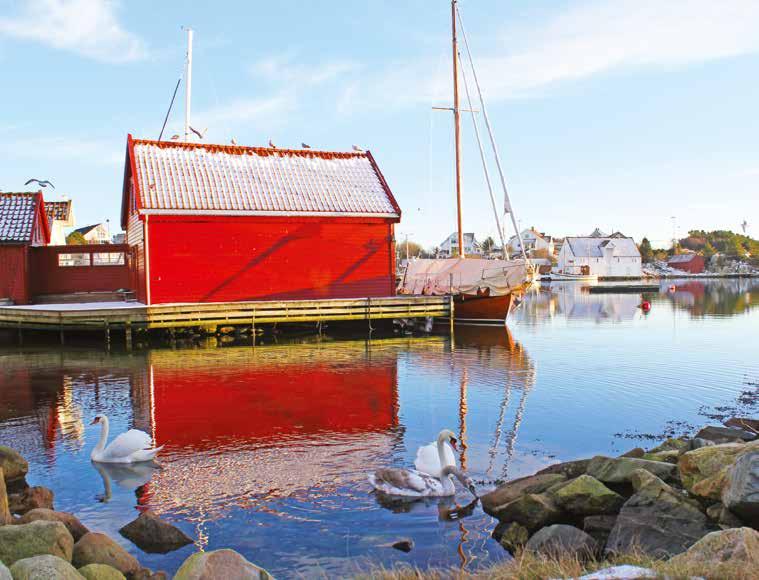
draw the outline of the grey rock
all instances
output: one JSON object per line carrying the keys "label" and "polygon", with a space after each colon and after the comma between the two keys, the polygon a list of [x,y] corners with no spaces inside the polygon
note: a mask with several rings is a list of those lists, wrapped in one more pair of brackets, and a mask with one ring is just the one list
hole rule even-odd
{"label": "grey rock", "polygon": [[167,553],[192,543],[194,541],[178,528],[162,520],[152,512],[148,511],[142,513],[134,520],[120,529],[119,533],[144,551],[150,553]]}
{"label": "grey rock", "polygon": [[79,568],[78,572],[85,578],[88,580],[126,580],[126,577],[118,570],[110,566],[102,564],[90,564],[83,567]]}
{"label": "grey rock", "polygon": [[60,557],[67,561],[71,561],[73,544],[73,538],[64,525],[59,522],[37,521],[22,525],[8,525],[0,527],[0,559],[7,567],[17,561],[39,555],[51,555]]}
{"label": "grey rock", "polygon": [[27,487],[22,492],[9,495],[9,508],[12,513],[21,515],[38,508],[54,509],[54,493],[49,489],[42,486]]}
{"label": "grey rock", "polygon": [[414,544],[413,540],[409,539],[405,539],[394,542],[391,547],[395,549],[406,553],[410,552],[413,548]]}
{"label": "grey rock", "polygon": [[516,551],[525,545],[529,538],[529,532],[527,528],[516,522],[512,522],[504,525],[507,526],[502,530],[498,538],[499,544],[513,555]]}
{"label": "grey rock", "polygon": [[95,563],[111,566],[127,576],[138,571],[141,567],[136,558],[130,554],[122,547],[106,535],[101,533],[90,532],[86,534],[74,545],[72,559],[73,566],[80,568]]}
{"label": "grey rock", "polygon": [[65,512],[60,512],[44,508],[36,508],[29,511],[19,518],[16,523],[23,524],[38,520],[51,521],[58,521],[64,524],[71,534],[75,542],[79,540],[84,535],[90,531],[80,521],[77,517],[72,514]]}
{"label": "grey rock", "polygon": [[704,439],[697,437],[691,440],[690,450],[698,449],[704,447],[715,445],[715,442],[707,439]]}
{"label": "grey rock", "polygon": [[6,566],[1,562],[0,563],[0,580],[12,580],[12,577],[10,572]]}
{"label": "grey rock", "polygon": [[6,446],[0,445],[0,468],[2,468],[6,482],[10,482],[23,479],[28,472],[28,463],[18,452],[11,448]]}
{"label": "grey rock", "polygon": [[677,478],[677,466],[667,463],[634,458],[613,458],[602,456],[595,456],[588,465],[587,474],[605,483],[630,483],[633,472],[639,469],[643,469],[664,480],[672,480]]}
{"label": "grey rock", "polygon": [[751,432],[759,432],[759,419],[750,418],[746,417],[733,417],[723,422],[726,427],[732,427]]}
{"label": "grey rock", "polygon": [[596,540],[599,546],[604,546],[616,522],[617,516],[615,515],[591,515],[593,516],[588,516],[583,519],[583,530]]}
{"label": "grey rock", "polygon": [[757,438],[756,434],[746,430],[732,427],[712,426],[707,426],[702,429],[696,434],[696,438],[706,439],[718,444],[743,441],[752,441]]}
{"label": "grey rock", "polygon": [[727,473],[727,483],[722,491],[722,502],[727,508],[745,522],[759,525],[759,449],[754,449],[739,456]]}
{"label": "grey rock", "polygon": [[590,475],[585,474],[551,489],[550,493],[560,507],[572,514],[581,516],[616,513],[624,502],[624,498]]}
{"label": "grey rock", "polygon": [[480,497],[480,500],[484,511],[490,515],[502,520],[504,518],[499,515],[507,505],[522,496],[529,494],[539,494],[545,491],[554,485],[562,482],[567,479],[565,475],[560,473],[540,473],[531,476],[511,481],[501,485],[494,490]]}
{"label": "grey rock", "polygon": [[573,479],[585,473],[590,462],[590,459],[580,459],[582,460],[577,460],[559,463],[552,465],[537,472],[535,475],[556,474],[564,475],[566,479]]}
{"label": "grey rock", "polygon": [[689,548],[686,552],[673,557],[670,562],[680,564],[708,563],[713,565],[724,562],[729,562],[733,564],[739,563],[744,565],[746,570],[759,570],[759,532],[747,527],[743,527],[709,533]]}
{"label": "grey rock", "polygon": [[597,550],[596,541],[588,534],[572,526],[560,524],[556,524],[543,528],[534,534],[525,545],[526,550],[550,556],[557,557],[564,555],[574,555],[583,560],[592,558]]}
{"label": "grey rock", "polygon": [[520,523],[532,532],[550,524],[555,523],[561,520],[563,513],[561,509],[547,493],[542,494],[526,494],[521,496],[502,507],[498,512],[500,520]]}
{"label": "grey rock", "polygon": [[741,527],[745,524],[726,507],[721,503],[719,502],[710,506],[706,509],[706,513],[709,518],[720,525],[723,529],[728,528]]}
{"label": "grey rock", "polygon": [[83,576],[67,561],[58,557],[51,555],[41,555],[23,559],[18,561],[12,565],[10,571],[14,580],[82,580]]}
{"label": "grey rock", "polygon": [[606,545],[607,554],[622,553],[639,550],[653,557],[661,557],[673,555],[684,551],[699,539],[712,530],[698,503],[689,499],[682,493],[674,489],[648,471],[638,470],[631,477],[636,493],[626,501],[621,509]]}
{"label": "grey rock", "polygon": [[636,447],[619,456],[624,457],[641,458],[645,455],[646,451],[641,447]]}
{"label": "grey rock", "polygon": [[654,454],[669,451],[680,451],[689,449],[691,444],[689,439],[685,438],[669,438],[659,445],[649,450],[648,453]]}
{"label": "grey rock", "polygon": [[174,580],[213,580],[219,578],[224,578],[240,580],[270,580],[274,578],[265,570],[248,561],[234,550],[224,549],[208,552],[196,553],[186,559],[174,576]]}

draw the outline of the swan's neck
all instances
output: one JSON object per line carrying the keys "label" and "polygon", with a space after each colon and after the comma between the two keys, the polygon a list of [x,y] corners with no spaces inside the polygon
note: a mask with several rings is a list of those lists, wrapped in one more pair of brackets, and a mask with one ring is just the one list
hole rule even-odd
{"label": "swan's neck", "polygon": [[103,417],[100,422],[102,423],[100,438],[94,450],[95,454],[103,451],[106,445],[108,439],[109,433],[109,423],[107,418]]}
{"label": "swan's neck", "polygon": [[437,442],[437,448],[440,465],[441,469],[445,467],[449,464],[448,459],[445,452],[445,441],[439,439]]}

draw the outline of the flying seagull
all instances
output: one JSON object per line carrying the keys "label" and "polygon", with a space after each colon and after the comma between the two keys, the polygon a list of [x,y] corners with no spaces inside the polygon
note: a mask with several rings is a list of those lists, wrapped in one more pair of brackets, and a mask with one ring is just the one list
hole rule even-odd
{"label": "flying seagull", "polygon": [[741,224],[741,226],[744,234],[745,236],[746,232],[748,226],[748,222],[744,219],[744,220]]}
{"label": "flying seagull", "polygon": [[205,128],[202,132],[190,126],[190,130],[196,135],[197,135],[199,139],[203,139],[208,129],[209,128]]}
{"label": "flying seagull", "polygon": [[276,146],[270,138],[268,144],[270,148],[276,148]]}
{"label": "flying seagull", "polygon": [[364,150],[360,147],[357,145],[353,145],[352,147],[353,151],[359,152],[363,152]]}
{"label": "flying seagull", "polygon": [[41,180],[34,178],[28,180],[24,185],[28,185],[34,182],[35,182],[40,186],[44,188],[48,186],[53,187],[51,188],[55,189],[54,185],[49,181],[47,180]]}
{"label": "flying seagull", "polygon": [[301,143],[301,147],[304,149],[311,149],[311,146],[305,143]]}

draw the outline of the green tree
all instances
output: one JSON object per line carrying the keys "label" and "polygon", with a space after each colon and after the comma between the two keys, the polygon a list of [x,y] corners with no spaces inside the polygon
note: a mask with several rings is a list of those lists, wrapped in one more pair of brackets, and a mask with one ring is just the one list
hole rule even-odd
{"label": "green tree", "polygon": [[646,236],[641,241],[639,248],[640,254],[641,252],[642,262],[647,263],[651,262],[653,259],[653,250],[650,242]]}
{"label": "green tree", "polygon": [[717,253],[716,249],[711,243],[707,241],[704,247],[702,252],[705,259],[709,259]]}
{"label": "green tree", "polygon": [[400,259],[406,259],[406,256],[413,257],[419,256],[423,252],[423,248],[418,244],[412,241],[403,241],[398,246],[398,253]]}
{"label": "green tree", "polygon": [[488,254],[493,250],[495,246],[495,242],[492,237],[488,236],[481,244],[483,254]]}
{"label": "green tree", "polygon": [[84,237],[80,232],[75,231],[71,233],[66,237],[66,243],[69,245],[85,245],[88,243]]}

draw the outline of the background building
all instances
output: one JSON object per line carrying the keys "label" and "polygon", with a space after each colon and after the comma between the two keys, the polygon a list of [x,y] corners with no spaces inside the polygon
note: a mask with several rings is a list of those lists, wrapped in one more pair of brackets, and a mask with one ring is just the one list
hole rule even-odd
{"label": "background building", "polygon": [[[458,233],[454,232],[441,243],[438,249],[438,256],[444,258],[456,256],[460,255],[458,244]],[[475,233],[463,233],[464,243],[464,251],[465,255],[482,255],[482,250],[481,244],[475,239]]]}
{"label": "background building", "polygon": [[705,261],[702,255],[694,253],[685,253],[681,254],[677,254],[670,257],[667,262],[668,266],[675,269],[690,273],[703,273],[705,269]]}
{"label": "background building", "polygon": [[613,237],[603,237],[595,235],[588,237],[566,237],[558,258],[557,270],[561,273],[572,274],[589,274],[601,277],[640,277],[642,273],[642,264],[641,255],[633,239],[618,234]]}
{"label": "background building", "polygon": [[[538,231],[534,228],[530,228],[522,231],[521,236],[525,248],[525,252],[530,255],[536,252],[545,253],[545,257],[552,257],[554,254],[554,242],[552,237]],[[509,251],[509,255],[517,254],[521,253],[521,247],[519,242],[519,238],[515,235],[510,238],[507,245]]]}
{"label": "background building", "polygon": [[71,199],[62,201],[45,201],[44,206],[49,222],[51,234],[50,245],[66,245],[66,229],[75,227],[75,221]]}

